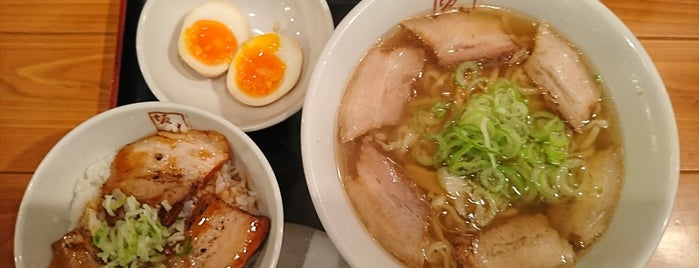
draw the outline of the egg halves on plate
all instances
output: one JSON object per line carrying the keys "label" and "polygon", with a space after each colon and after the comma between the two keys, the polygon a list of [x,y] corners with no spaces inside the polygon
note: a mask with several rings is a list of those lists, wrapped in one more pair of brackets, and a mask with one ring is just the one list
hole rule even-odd
{"label": "egg halves on plate", "polygon": [[240,43],[248,39],[250,35],[248,23],[244,15],[235,5],[223,0],[210,0],[192,9],[184,18],[178,42],[178,52],[183,61],[202,76],[209,77],[219,76],[227,71]]}
{"label": "egg halves on plate", "polygon": [[294,87],[300,75],[303,55],[302,50],[292,38],[276,33],[269,33],[254,37],[243,43],[235,55],[228,71],[226,82],[228,90],[234,97],[243,103],[253,106],[260,106],[268,104],[278,99]]}

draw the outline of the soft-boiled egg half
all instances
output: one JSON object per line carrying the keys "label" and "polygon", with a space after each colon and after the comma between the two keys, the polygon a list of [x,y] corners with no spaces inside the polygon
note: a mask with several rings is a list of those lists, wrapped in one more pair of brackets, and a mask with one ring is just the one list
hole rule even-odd
{"label": "soft-boiled egg half", "polygon": [[241,11],[233,4],[224,0],[210,0],[191,10],[184,18],[178,42],[178,52],[183,61],[198,73],[206,77],[215,77],[221,75],[227,71],[232,60],[241,43],[248,39],[250,33],[247,20]]}
{"label": "soft-boiled egg half", "polygon": [[238,101],[251,106],[262,106],[274,102],[294,87],[300,75],[302,63],[302,50],[293,38],[277,33],[269,33],[254,37],[243,43],[235,55],[228,71],[226,82],[228,90]]}

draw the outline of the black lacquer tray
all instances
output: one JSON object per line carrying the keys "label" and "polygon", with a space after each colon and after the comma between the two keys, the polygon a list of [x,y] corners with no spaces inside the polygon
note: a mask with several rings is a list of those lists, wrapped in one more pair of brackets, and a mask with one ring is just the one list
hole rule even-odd
{"label": "black lacquer tray", "polygon": [[[301,111],[275,125],[265,129],[247,133],[261,149],[269,161],[276,175],[281,192],[284,208],[285,222],[294,223],[309,226],[320,230],[324,230],[316,213],[311,200],[306,183],[302,165],[300,141],[300,133]],[[122,19],[123,27],[121,35],[120,55],[117,59],[118,73],[115,78],[115,93],[114,105],[119,106],[137,102],[152,101],[157,101],[145,82],[138,65],[135,47],[135,39],[137,26],[141,11],[146,0],[129,0],[124,2],[122,8],[125,15]],[[327,0],[335,26],[360,0]]]}

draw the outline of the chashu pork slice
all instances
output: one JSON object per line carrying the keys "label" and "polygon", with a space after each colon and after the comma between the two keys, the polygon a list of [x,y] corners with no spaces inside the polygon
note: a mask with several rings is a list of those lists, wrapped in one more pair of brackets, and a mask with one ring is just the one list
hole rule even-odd
{"label": "chashu pork slice", "polygon": [[402,47],[387,51],[383,51],[379,48],[371,49],[359,64],[352,79],[349,83],[344,97],[340,107],[338,117],[341,141],[346,142],[350,141],[370,130],[384,126],[394,125],[399,122],[401,112],[412,93],[411,85],[421,73],[424,64],[423,59],[424,53],[422,49],[410,47]]}
{"label": "chashu pork slice", "polygon": [[584,176],[580,184],[581,195],[577,197],[574,203],[568,204],[552,205],[548,211],[550,221],[558,226],[559,232],[577,247],[584,248],[594,242],[606,229],[619,196],[622,182],[623,171],[622,154],[620,150],[609,148],[598,153],[588,160],[587,166],[590,176]]}
{"label": "chashu pork slice", "polygon": [[445,66],[454,66],[465,61],[475,61],[483,63],[500,62],[508,61],[516,53],[522,49],[505,31],[500,20],[493,16],[463,12],[449,12],[441,14],[403,20],[400,24],[412,32],[434,51],[440,65]]}
{"label": "chashu pork slice", "polygon": [[550,227],[546,217],[540,214],[532,215],[516,216],[505,223],[485,230],[469,243],[455,244],[455,259],[467,267],[481,268],[514,267],[529,268],[558,267],[573,263],[575,256],[572,245],[560,237],[555,229]]}
{"label": "chashu pork slice", "polygon": [[154,206],[166,200],[171,204],[176,204],[189,196],[198,184],[205,183],[212,174],[219,170],[223,163],[230,159],[231,149],[227,140],[222,134],[214,131],[206,131],[190,130],[182,133],[161,132],[124,146],[116,155],[112,165],[112,173],[105,183],[102,189],[102,195],[111,194],[113,190],[118,188],[126,195],[132,195],[141,202]]}
{"label": "chashu pork slice", "polygon": [[99,249],[93,245],[89,229],[75,228],[69,232],[60,239],[54,242],[52,245],[54,252],[54,256],[48,267],[51,268],[100,268],[106,266],[95,256]]}
{"label": "chashu pork slice", "polygon": [[400,168],[387,157],[370,144],[365,143],[360,147],[359,159],[357,165],[357,177],[346,181],[344,186],[356,212],[372,237],[376,240],[389,252],[409,267],[422,267],[424,259],[423,254],[423,249],[427,242],[426,237],[429,217],[429,206],[422,191],[406,177]]}
{"label": "chashu pork slice", "polygon": [[530,56],[523,64],[524,70],[532,79],[546,94],[546,99],[550,107],[558,111],[575,131],[580,132],[582,127],[600,110],[600,91],[592,75],[581,60],[579,54],[567,41],[562,39],[551,31],[548,24],[543,23],[539,26],[534,48]]}
{"label": "chashu pork slice", "polygon": [[263,244],[269,232],[271,222],[267,217],[254,215],[229,205],[219,198],[212,195],[208,195],[201,198],[194,209],[187,237],[191,237],[191,249],[187,255],[170,258],[167,262],[167,267],[243,267]]}

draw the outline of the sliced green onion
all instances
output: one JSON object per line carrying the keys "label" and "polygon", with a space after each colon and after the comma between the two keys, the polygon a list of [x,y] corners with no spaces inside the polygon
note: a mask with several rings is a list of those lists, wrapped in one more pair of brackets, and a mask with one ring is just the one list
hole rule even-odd
{"label": "sliced green onion", "polygon": [[479,72],[480,68],[476,62],[472,61],[467,61],[458,65],[454,73],[455,80],[456,84],[463,88],[470,89],[475,85],[474,81],[476,81],[479,76]]}
{"label": "sliced green onion", "polygon": [[535,167],[532,173],[532,178],[538,192],[545,198],[550,201],[558,199],[559,195],[550,182],[552,181],[552,176],[555,176],[547,166],[543,165],[538,165],[540,166]]}
{"label": "sliced green onion", "polygon": [[[448,174],[442,176],[450,178],[443,182],[451,196],[457,192],[472,199],[471,207],[475,204],[475,212],[478,223],[484,223],[498,211],[497,205],[506,202],[539,200],[553,203],[578,194],[578,174],[584,165],[583,159],[574,160],[569,154],[570,137],[564,121],[556,114],[546,111],[530,111],[527,101],[521,94],[520,85],[501,77],[491,82],[481,76],[479,64],[470,61],[459,64],[454,72],[455,84],[471,91],[466,102],[438,100],[419,109],[413,117],[416,133],[421,133],[419,141],[411,147],[413,157],[421,164],[435,168]],[[455,185],[460,185],[458,191],[454,190]],[[474,209],[456,208],[460,211]]]}
{"label": "sliced green onion", "polygon": [[170,245],[184,240],[184,219],[179,219],[169,228],[162,225],[158,217],[158,209],[153,208],[146,204],[141,204],[132,196],[127,197],[117,189],[110,195],[106,195],[102,204],[105,211],[114,211],[123,207],[125,216],[111,225],[104,221],[97,220],[92,213],[91,227],[93,243],[100,251],[96,254],[109,267],[141,267],[149,265],[156,265],[167,258],[161,253],[166,245]]}
{"label": "sliced green onion", "polygon": [[[519,200],[532,200],[539,196],[543,201],[557,202],[563,197],[569,197],[577,188],[574,169],[578,167],[570,164],[569,148],[570,138],[563,120],[557,115],[547,111],[530,111],[518,85],[511,81],[502,78],[488,82],[480,76],[480,65],[470,61],[459,64],[454,72],[454,82],[465,89],[473,90],[466,103],[437,101],[415,114],[422,125],[430,124],[431,132],[422,135],[421,141],[411,148],[413,156],[419,163],[441,169],[443,166],[448,173],[473,181],[483,191],[506,198],[510,201]],[[480,86],[487,84],[481,91],[476,91]],[[431,120],[420,119],[425,117]]]}
{"label": "sliced green onion", "polygon": [[486,189],[492,193],[500,193],[506,187],[507,183],[507,179],[505,175],[499,169],[495,168],[487,168],[478,174],[479,181],[482,186]]}
{"label": "sliced green onion", "polygon": [[556,183],[558,186],[561,193],[566,196],[571,197],[577,195],[579,191],[579,184],[576,179],[575,172],[580,169],[584,168],[584,161],[579,158],[571,158],[560,166],[558,171],[556,175]]}

